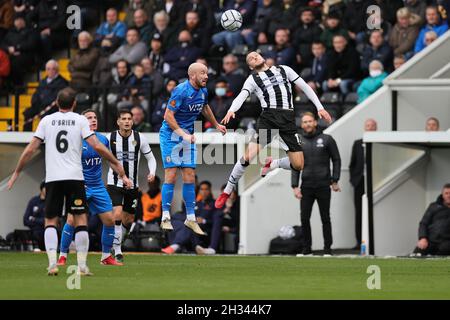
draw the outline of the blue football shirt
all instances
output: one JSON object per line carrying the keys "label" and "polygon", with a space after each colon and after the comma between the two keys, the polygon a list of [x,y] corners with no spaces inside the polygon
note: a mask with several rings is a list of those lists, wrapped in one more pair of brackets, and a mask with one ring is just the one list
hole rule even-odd
{"label": "blue football shirt", "polygon": [[[185,129],[192,134],[194,129],[194,123],[203,108],[208,102],[208,93],[206,88],[195,89],[190,83],[188,79],[186,81],[180,84],[172,91],[171,96],[166,107],[175,112],[175,118],[179,126],[183,129]],[[172,130],[164,119],[161,130],[172,132]]]}
{"label": "blue football shirt", "polygon": [[[102,158],[87,142],[83,140],[82,160],[83,172],[85,181],[85,185],[89,187],[103,186],[102,175]],[[105,145],[109,150],[109,142],[107,138],[103,135],[96,132],[96,135],[99,141]]]}

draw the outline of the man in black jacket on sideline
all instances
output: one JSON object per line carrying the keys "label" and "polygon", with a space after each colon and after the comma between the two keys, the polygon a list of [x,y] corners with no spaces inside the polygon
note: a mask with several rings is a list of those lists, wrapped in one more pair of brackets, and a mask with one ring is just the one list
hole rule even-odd
{"label": "man in black jacket on sideline", "polygon": [[[317,128],[318,124],[317,121],[312,113],[307,112],[302,115],[301,126],[303,130],[303,138],[302,145],[304,156],[304,167],[302,173],[302,180],[301,187],[299,187],[299,180],[300,172],[292,169],[292,186],[296,198],[300,199],[301,215],[301,222],[305,238],[303,255],[308,255],[312,254],[311,248],[312,242],[310,220],[313,204],[317,200],[319,207],[322,224],[324,243],[324,255],[331,255],[332,233],[330,214],[331,189],[336,192],[341,191],[338,182],[340,177],[341,161],[339,152],[335,140],[329,135],[323,133]],[[330,171],[330,159],[333,164],[333,169],[332,174]]]}
{"label": "man in black jacket on sideline", "polygon": [[450,183],[448,183],[443,186],[442,192],[435,202],[431,203],[427,209],[419,225],[419,240],[413,253],[424,255],[450,255]]}
{"label": "man in black jacket on sideline", "polygon": [[[365,191],[364,169],[365,165],[365,159],[364,150],[363,146],[362,139],[357,139],[359,140],[355,140],[352,148],[351,159],[349,167],[350,173],[350,182],[354,189],[355,222],[355,232],[356,236],[357,244],[353,249],[358,250],[360,249],[361,240],[362,206],[362,197]],[[377,131],[377,122],[373,119],[367,119],[364,124],[364,131]]]}

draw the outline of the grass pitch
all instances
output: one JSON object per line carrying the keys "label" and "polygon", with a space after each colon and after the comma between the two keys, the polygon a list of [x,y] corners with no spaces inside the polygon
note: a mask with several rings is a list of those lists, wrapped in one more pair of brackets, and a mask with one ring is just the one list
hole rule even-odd
{"label": "grass pitch", "polygon": [[[125,255],[125,267],[100,266],[99,261],[100,255],[90,254],[89,265],[94,277],[81,277],[81,290],[69,290],[66,285],[69,276],[66,272],[66,267],[60,269],[60,274],[56,277],[47,277],[46,272],[47,258],[46,254],[21,253],[0,253],[0,299],[259,299],[450,299],[450,259],[394,259],[308,258],[261,256],[191,256],[183,255],[167,256],[155,254],[151,255]],[[367,268],[371,265],[378,265],[381,271],[381,290],[371,290],[367,289]],[[75,263],[77,257],[71,253],[68,264]]]}

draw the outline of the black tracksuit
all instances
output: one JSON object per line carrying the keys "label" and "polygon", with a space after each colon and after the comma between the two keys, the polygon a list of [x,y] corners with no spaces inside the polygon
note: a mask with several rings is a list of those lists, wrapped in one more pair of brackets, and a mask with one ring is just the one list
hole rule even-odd
{"label": "black tracksuit", "polygon": [[450,255],[450,208],[443,203],[442,195],[440,195],[435,202],[431,203],[427,209],[419,225],[419,229],[418,233],[419,239],[425,238],[428,240],[429,246],[424,250],[416,248],[415,252],[419,252],[423,254]]}
{"label": "black tracksuit", "polygon": [[362,197],[364,193],[364,187],[365,183],[364,176],[364,169],[365,161],[364,150],[363,146],[362,139],[360,139],[355,141],[352,148],[351,161],[349,166],[350,172],[350,182],[354,188],[354,195],[355,217],[355,232],[358,245],[362,244],[361,243],[361,234],[362,212]]}
{"label": "black tracksuit", "polygon": [[[311,134],[303,134],[303,142],[302,146],[305,160],[302,175],[302,183],[301,188],[302,194],[301,205],[301,222],[305,238],[305,247],[310,248],[312,244],[310,220],[312,208],[315,200],[317,200],[319,207],[323,229],[324,245],[325,249],[329,249],[332,244],[332,232],[330,214],[330,208],[331,192],[330,185],[334,182],[338,182],[340,177],[341,161],[338,149],[335,140],[330,136],[318,130]],[[292,188],[299,187],[299,171],[292,170]],[[330,159],[333,163],[333,172],[330,171]]]}

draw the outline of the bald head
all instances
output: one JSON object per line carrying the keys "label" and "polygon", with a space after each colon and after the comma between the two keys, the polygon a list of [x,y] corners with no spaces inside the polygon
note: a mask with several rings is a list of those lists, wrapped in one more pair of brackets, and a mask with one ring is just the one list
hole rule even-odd
{"label": "bald head", "polygon": [[377,131],[377,123],[374,119],[370,118],[366,120],[364,126],[365,131]]}
{"label": "bald head", "polygon": [[196,88],[200,88],[205,87],[208,79],[208,70],[207,68],[204,64],[196,62],[190,65],[188,69],[188,74],[190,83]]}

